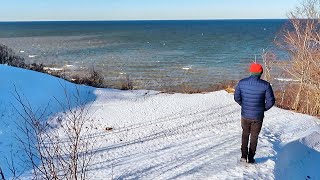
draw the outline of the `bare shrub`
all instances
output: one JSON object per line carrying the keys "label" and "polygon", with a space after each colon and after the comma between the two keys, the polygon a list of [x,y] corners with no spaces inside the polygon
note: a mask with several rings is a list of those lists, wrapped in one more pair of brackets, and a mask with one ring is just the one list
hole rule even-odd
{"label": "bare shrub", "polygon": [[26,66],[27,68],[28,69],[39,72],[45,72],[43,73],[47,72],[44,70],[44,65],[43,64],[39,64],[33,63],[31,64]]}
{"label": "bare shrub", "polygon": [[12,66],[18,67],[25,68],[26,64],[25,65],[24,59],[18,56],[16,56],[12,50],[13,49],[11,49],[4,45],[0,44],[0,64],[6,64]]}
{"label": "bare shrub", "polygon": [[133,81],[130,79],[129,74],[128,76],[127,74],[125,79],[121,84],[121,88],[119,89],[124,90],[133,90]]}
{"label": "bare shrub", "polygon": [[263,64],[264,68],[262,69],[264,69],[263,76],[262,78],[267,81],[269,82],[273,80],[272,75],[272,67],[273,67],[276,60],[276,55],[273,53],[269,51],[264,51],[262,55]]}
{"label": "bare shrub", "polygon": [[209,92],[223,90],[233,91],[230,89],[234,89],[235,85],[236,87],[237,81],[235,80],[224,80],[224,81],[214,84],[210,86],[206,89],[205,90],[205,91]]}
{"label": "bare shrub", "polygon": [[201,91],[200,89],[193,87],[193,86],[186,83],[182,83],[179,87],[180,88],[180,92],[183,93],[189,94],[200,93]]}
{"label": "bare shrub", "polygon": [[83,84],[95,87],[105,87],[104,76],[103,78],[102,73],[97,71],[93,68],[92,69],[88,71],[88,76],[79,75],[71,76],[66,76],[65,72],[63,71],[58,71],[54,72],[45,69],[45,65],[41,64],[34,63],[30,64],[25,63],[25,59],[21,57],[16,55],[15,54],[12,49],[4,45],[0,44],[0,64],[5,64],[16,67],[23,68],[31,70],[48,74],[58,77],[77,84]]}
{"label": "bare shrub", "polygon": [[209,85],[210,86],[202,88],[196,87],[195,88],[192,84],[184,83],[183,83],[174,87],[164,87],[164,90],[163,88],[162,92],[167,93],[177,93],[175,92],[189,94],[201,93],[217,91],[224,90],[231,93],[234,91],[234,87],[236,86],[237,82],[238,81],[232,80],[226,80],[221,82]]}
{"label": "bare shrub", "polygon": [[5,177],[1,168],[0,166],[0,176],[1,180],[5,180]]}
{"label": "bare shrub", "polygon": [[290,58],[288,62],[282,67],[287,74],[289,78],[293,80],[291,84],[288,87],[292,89],[284,95],[287,99],[290,95],[295,95],[292,100],[290,96],[290,101],[288,104],[289,109],[313,115],[320,115],[320,41],[320,0],[304,0],[295,10],[289,13],[290,24],[283,29],[281,35],[281,39],[277,41],[277,44],[287,52]]}
{"label": "bare shrub", "polygon": [[[10,179],[16,180],[14,179],[20,179],[20,177],[24,172],[23,170],[19,170],[18,168],[19,164],[14,160],[14,156],[16,155],[13,154],[13,150],[10,151],[10,156],[4,158],[6,162],[7,166],[6,167],[9,171],[11,173],[10,175]],[[0,166],[0,177],[1,177],[0,179],[2,180],[7,179],[4,177],[6,177],[2,171]]]}
{"label": "bare shrub", "polygon": [[177,93],[192,94],[204,92],[202,91],[198,88],[193,86],[192,84],[188,83],[182,83],[175,86],[162,86],[161,88],[161,92],[164,93]]}
{"label": "bare shrub", "polygon": [[[70,77],[66,77],[62,78],[64,79],[71,82],[78,84],[82,84],[95,87],[106,87],[105,85],[104,78],[102,75],[102,73],[97,71],[93,68],[89,71],[89,74],[79,74],[73,75]],[[54,76],[61,77],[61,73],[60,73],[57,75]]]}
{"label": "bare shrub", "polygon": [[96,87],[104,87],[104,76],[103,78],[102,73],[97,71],[93,68],[92,68],[90,72],[90,77],[89,77],[91,81],[90,80],[90,84],[88,84],[88,85]]}
{"label": "bare shrub", "polygon": [[278,90],[274,90],[276,91],[274,93],[277,100],[276,102],[276,106],[281,108],[284,109],[292,110],[291,107],[293,100],[294,102],[295,96],[295,89],[292,85],[291,83],[282,83]]}
{"label": "bare shrub", "polygon": [[[69,95],[65,88],[65,93],[66,103],[63,103],[57,99],[56,100],[60,105],[63,111],[62,115],[56,118],[56,116],[47,119],[48,115],[47,110],[48,105],[44,110],[33,110],[29,102],[22,98],[15,88],[15,97],[22,109],[20,112],[16,106],[15,109],[23,119],[23,123],[18,125],[18,127],[25,137],[16,137],[22,145],[22,147],[27,156],[27,163],[33,170],[33,179],[45,179],[50,180],[55,179],[82,180],[87,178],[88,167],[94,155],[93,151],[93,147],[96,142],[97,141],[89,136],[90,132],[93,128],[92,123],[92,119],[88,112],[89,108],[82,101],[80,97],[79,90],[77,90],[76,94]],[[54,131],[55,126],[63,131],[58,132]],[[72,106],[76,104],[76,108]],[[73,98],[75,102],[72,102]]]}

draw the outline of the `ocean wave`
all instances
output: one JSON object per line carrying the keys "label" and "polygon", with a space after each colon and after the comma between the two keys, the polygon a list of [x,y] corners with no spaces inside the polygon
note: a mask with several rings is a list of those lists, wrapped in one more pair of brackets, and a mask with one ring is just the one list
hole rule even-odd
{"label": "ocean wave", "polygon": [[193,68],[189,67],[184,67],[181,69],[185,70],[189,70]]}

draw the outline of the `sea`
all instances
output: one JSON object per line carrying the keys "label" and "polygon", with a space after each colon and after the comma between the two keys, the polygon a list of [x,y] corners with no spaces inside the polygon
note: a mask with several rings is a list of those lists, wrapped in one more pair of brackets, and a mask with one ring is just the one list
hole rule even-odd
{"label": "sea", "polygon": [[262,53],[268,51],[276,52],[280,56],[284,55],[274,42],[280,37],[279,33],[288,20],[272,19],[257,20],[173,20],[143,21],[83,21],[17,22],[0,22],[0,43],[12,48],[15,54],[25,58],[27,63],[41,63],[59,69],[66,69],[76,72],[86,71],[93,68],[101,73],[110,87],[123,80],[130,79],[136,88],[151,89],[160,89],[164,87],[172,87],[187,84],[197,88],[204,88],[227,80],[238,80],[249,75],[248,68],[249,64],[255,61],[262,63]]}

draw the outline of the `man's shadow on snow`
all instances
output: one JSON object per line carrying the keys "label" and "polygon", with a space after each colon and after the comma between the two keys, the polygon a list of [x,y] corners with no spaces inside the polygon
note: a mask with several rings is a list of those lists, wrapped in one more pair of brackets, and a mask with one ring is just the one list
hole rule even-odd
{"label": "man's shadow on snow", "polygon": [[272,160],[275,164],[274,172],[275,176],[275,179],[320,179],[319,169],[320,165],[320,152],[313,149],[304,144],[307,138],[312,138],[319,143],[320,135],[319,131],[316,130],[308,136],[293,141],[286,144],[281,144],[279,140],[277,140],[270,132],[265,134],[273,145],[273,149],[276,151],[274,156],[256,158],[256,163],[264,163],[268,161],[268,160]]}

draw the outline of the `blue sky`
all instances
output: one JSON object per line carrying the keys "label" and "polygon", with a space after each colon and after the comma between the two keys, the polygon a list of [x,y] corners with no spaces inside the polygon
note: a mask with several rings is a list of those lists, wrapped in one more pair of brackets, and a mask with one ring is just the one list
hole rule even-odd
{"label": "blue sky", "polygon": [[135,20],[158,19],[261,19],[286,18],[286,13],[294,8],[299,2],[299,0],[2,0],[1,4],[0,21],[24,21],[47,20]]}

